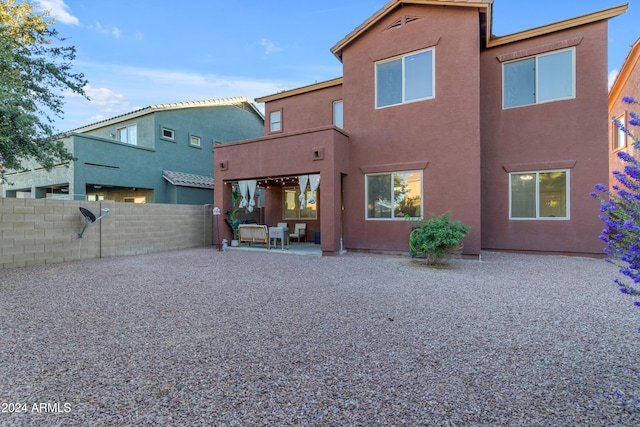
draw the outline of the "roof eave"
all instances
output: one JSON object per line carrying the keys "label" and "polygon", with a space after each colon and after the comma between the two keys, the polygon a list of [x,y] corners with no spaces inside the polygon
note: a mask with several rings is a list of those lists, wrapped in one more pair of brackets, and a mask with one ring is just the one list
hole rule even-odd
{"label": "roof eave", "polygon": [[337,86],[342,84],[344,78],[341,77],[321,82],[297,88],[258,98],[254,100],[259,103],[263,103],[285,98],[306,93],[331,87]]}
{"label": "roof eave", "polygon": [[608,101],[609,109],[609,114],[611,114],[612,108],[616,101],[619,100],[622,95],[622,91],[624,88],[626,83],[637,64],[640,59],[640,37],[632,46],[624,61],[616,78],[609,92]]}
{"label": "roof eave", "polygon": [[490,38],[487,42],[487,47],[489,48],[516,42],[576,27],[610,19],[625,13],[629,6],[629,2],[621,5],[569,19],[542,26],[503,36],[495,37]]}
{"label": "roof eave", "polygon": [[129,113],[127,113],[111,118],[107,119],[97,122],[78,128],[72,130],[69,132],[76,133],[80,133],[80,134],[115,124],[122,122],[126,120],[130,120],[153,113],[154,111],[150,107],[146,107]]}
{"label": "roof eave", "polygon": [[[209,184],[207,183],[199,183],[195,182],[183,181],[175,179],[172,179],[171,174],[175,173],[168,171],[163,171],[162,176],[166,181],[175,186],[184,187],[198,188],[203,189],[214,189],[214,183]],[[198,176],[193,174],[185,174],[187,175]]]}
{"label": "roof eave", "polygon": [[203,108],[210,107],[229,106],[241,104],[248,104],[255,113],[264,120],[264,115],[248,97],[244,96],[239,97],[215,99],[204,101],[197,101],[168,104],[159,104],[150,106],[117,116],[110,118],[71,130],[70,132],[81,133],[87,132],[143,116],[157,112],[193,108]]}

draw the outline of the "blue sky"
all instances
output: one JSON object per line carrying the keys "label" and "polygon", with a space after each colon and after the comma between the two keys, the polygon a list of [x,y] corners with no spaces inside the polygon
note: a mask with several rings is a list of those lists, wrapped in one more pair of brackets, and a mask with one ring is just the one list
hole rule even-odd
{"label": "blue sky", "polygon": [[[324,0],[320,2],[293,0],[239,0],[233,1],[211,0],[171,1],[163,0],[35,0],[41,8],[51,10],[57,20],[55,27],[68,44],[76,46],[75,70],[84,73],[89,82],[87,90],[90,101],[74,96],[67,96],[64,120],[57,121],[58,130],[65,131],[154,104],[243,96],[250,99],[342,76],[341,64],[330,51],[331,47],[385,4],[387,0]],[[493,33],[504,35],[623,4],[622,0],[494,0]],[[622,64],[631,46],[640,35],[640,4],[633,0],[626,14],[609,21],[609,72],[613,75]]]}

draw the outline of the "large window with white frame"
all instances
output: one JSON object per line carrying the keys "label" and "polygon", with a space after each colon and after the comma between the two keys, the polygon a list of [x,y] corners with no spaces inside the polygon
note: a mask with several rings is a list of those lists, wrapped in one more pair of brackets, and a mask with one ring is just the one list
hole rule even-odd
{"label": "large window with white frame", "polygon": [[509,108],[529,105],[574,98],[576,93],[575,48],[570,48],[504,63],[503,68],[503,108]]}
{"label": "large window with white frame", "polygon": [[133,124],[125,127],[118,128],[117,130],[118,136],[118,140],[121,142],[133,145],[137,145],[137,125]]}
{"label": "large window with white frame", "polygon": [[366,205],[366,219],[372,220],[383,219],[400,219],[411,218],[418,219],[422,218],[422,171],[401,171],[403,172],[382,173],[366,175],[365,185]]}
{"label": "large window with white frame", "polygon": [[548,171],[519,172],[510,174],[510,219],[514,220],[539,219],[569,219],[570,170],[552,170]]}
{"label": "large window with white frame", "polygon": [[380,108],[417,101],[434,98],[435,94],[435,48],[428,49],[397,57],[380,61],[375,64],[375,90],[376,108]]}

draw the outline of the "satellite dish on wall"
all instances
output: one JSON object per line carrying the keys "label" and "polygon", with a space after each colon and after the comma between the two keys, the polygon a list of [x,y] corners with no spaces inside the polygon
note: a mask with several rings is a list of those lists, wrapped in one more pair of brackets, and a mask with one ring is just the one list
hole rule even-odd
{"label": "satellite dish on wall", "polygon": [[87,220],[91,223],[95,222],[96,221],[96,217],[95,214],[88,209],[83,207],[80,207],[79,209],[82,214],[85,218]]}
{"label": "satellite dish on wall", "polygon": [[108,214],[111,211],[107,208],[101,208],[102,216],[96,217],[94,213],[88,209],[83,207],[78,208],[84,217],[84,226],[80,233],[79,232],[77,237],[82,238],[84,232],[87,227],[91,223],[93,223],[98,221]]}

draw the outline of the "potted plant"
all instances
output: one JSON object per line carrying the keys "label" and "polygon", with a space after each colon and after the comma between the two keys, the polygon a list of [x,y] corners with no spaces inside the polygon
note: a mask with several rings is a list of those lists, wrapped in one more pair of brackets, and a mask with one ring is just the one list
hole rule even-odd
{"label": "potted plant", "polygon": [[[231,211],[226,212],[227,217],[225,220],[230,227],[232,231],[232,236],[231,246],[236,247],[239,245],[238,238],[238,228],[242,220],[235,218],[236,213],[242,208],[237,207]],[[239,197],[239,193],[236,187],[232,193],[232,206],[235,206]]]}
{"label": "potted plant", "polygon": [[232,236],[231,246],[236,247],[239,245],[238,238],[238,230],[241,220],[235,218],[235,214],[240,210],[239,206],[232,211],[226,211],[227,217],[226,221],[231,228],[233,237]]}
{"label": "potted plant", "polygon": [[471,228],[457,220],[451,220],[448,212],[436,217],[432,213],[429,219],[423,222],[411,231],[409,239],[410,254],[412,258],[421,257],[425,257],[425,264],[430,265],[436,265],[442,263],[444,259],[451,256],[458,255],[462,252],[462,240],[468,233]]}

